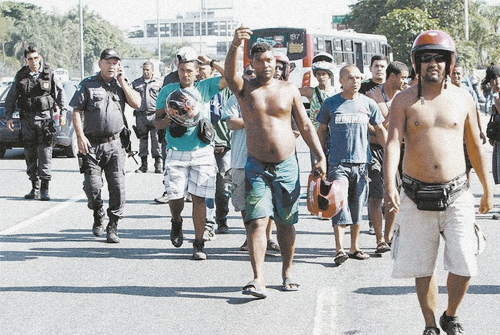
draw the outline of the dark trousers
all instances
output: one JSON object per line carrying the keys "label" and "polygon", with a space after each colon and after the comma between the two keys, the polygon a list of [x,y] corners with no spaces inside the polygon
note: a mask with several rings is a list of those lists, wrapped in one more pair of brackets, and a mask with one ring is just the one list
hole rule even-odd
{"label": "dark trousers", "polygon": [[109,200],[109,206],[107,212],[109,219],[120,219],[123,215],[123,210],[125,202],[125,167],[126,153],[119,138],[115,140],[101,144],[93,144],[88,155],[86,156],[87,164],[84,175],[83,187],[88,199],[88,208],[95,210],[103,206],[103,201],[101,195],[101,189],[103,186],[103,171],[108,184]]}
{"label": "dark trousers", "polygon": [[49,120],[21,120],[21,129],[24,145],[24,152],[27,169],[27,173],[31,181],[35,181],[39,179],[51,180],[52,147],[48,145],[43,136],[43,130],[46,126]]}

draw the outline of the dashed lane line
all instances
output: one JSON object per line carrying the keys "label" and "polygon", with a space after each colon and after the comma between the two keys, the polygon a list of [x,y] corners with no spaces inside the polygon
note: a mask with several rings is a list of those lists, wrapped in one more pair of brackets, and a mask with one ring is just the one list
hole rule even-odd
{"label": "dashed lane line", "polygon": [[336,334],[336,330],[337,326],[335,322],[336,318],[336,302],[337,296],[335,288],[320,288],[317,294],[316,305],[316,309],[315,313],[313,335],[325,335]]}

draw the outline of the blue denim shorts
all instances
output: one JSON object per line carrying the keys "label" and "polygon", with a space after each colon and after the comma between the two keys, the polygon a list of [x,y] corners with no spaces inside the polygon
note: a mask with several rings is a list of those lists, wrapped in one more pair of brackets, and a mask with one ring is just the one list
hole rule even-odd
{"label": "blue denim shorts", "polygon": [[245,189],[246,198],[245,207],[245,222],[255,219],[267,217],[274,217],[276,224],[293,224],[298,222],[300,187],[300,182],[299,167],[296,155],[292,155],[280,163],[264,163],[252,157],[248,157],[245,169],[246,178]]}
{"label": "blue denim shorts", "polygon": [[363,208],[366,204],[368,191],[368,164],[362,164],[340,163],[342,164],[331,166],[329,167],[328,180],[346,179],[348,183],[348,193],[344,202],[344,206],[340,212],[332,218],[332,225],[342,225],[359,224],[362,219],[362,214]]}

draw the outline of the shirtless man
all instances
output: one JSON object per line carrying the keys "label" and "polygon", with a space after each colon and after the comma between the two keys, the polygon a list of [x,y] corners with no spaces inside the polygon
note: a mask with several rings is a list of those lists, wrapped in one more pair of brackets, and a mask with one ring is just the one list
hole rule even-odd
{"label": "shirtless man", "polygon": [[[369,125],[370,138],[369,138],[372,161],[369,167],[369,176],[370,180],[369,187],[368,205],[369,215],[372,222],[376,237],[376,253],[382,253],[390,251],[391,232],[393,227],[395,216],[395,212],[385,211],[385,232],[382,231],[382,223],[383,219],[382,210],[382,202],[384,198],[384,194],[382,170],[384,150],[385,143],[380,143],[377,141],[376,134],[374,127]],[[385,119],[384,126],[388,128],[388,117],[390,110],[392,101],[395,95],[405,89],[409,72],[407,66],[401,62],[396,61],[389,64],[386,70],[386,79],[385,83],[369,91],[366,96],[373,99],[378,105]]]}
{"label": "shirtless man", "polygon": [[[415,278],[417,295],[425,322],[424,335],[438,335],[441,331],[437,328],[435,313],[438,295],[438,287],[434,272],[441,234],[445,242],[444,268],[449,271],[447,283],[448,301],[447,309],[440,318],[440,327],[448,334],[463,334],[463,328],[457,317],[459,306],[467,290],[471,276],[477,273],[476,257],[478,245],[474,229],[475,216],[473,195],[467,190],[468,185],[465,173],[465,161],[462,140],[464,132],[471,161],[484,190],[479,207],[479,212],[484,214],[492,208],[493,202],[492,182],[482,153],[474,103],[464,90],[445,82],[454,62],[455,46],[450,36],[442,31],[427,31],[420,34],[415,41],[412,50],[413,65],[420,78],[419,84],[397,95],[392,103],[389,124],[389,132],[384,165],[384,178],[389,210],[397,212],[394,238],[392,242],[394,263],[393,278]],[[403,162],[403,184],[404,192],[398,193],[395,180],[399,163],[401,144],[404,137],[405,151]],[[433,201],[439,193],[447,195],[438,201]]]}
{"label": "shirtless man", "polygon": [[264,278],[264,261],[267,244],[266,231],[269,217],[273,216],[276,222],[278,242],[281,248],[283,291],[297,291],[298,285],[292,278],[292,266],[295,244],[295,229],[293,224],[298,222],[298,210],[300,191],[300,183],[295,138],[291,125],[291,117],[294,117],[301,134],[307,144],[319,158],[317,163],[312,170],[324,176],[326,169],[326,159],[317,136],[302,104],[299,90],[289,82],[276,80],[273,76],[275,71],[276,62],[271,46],[264,43],[258,43],[252,47],[251,61],[256,77],[249,80],[237,75],[237,50],[244,40],[248,40],[253,32],[248,27],[242,26],[236,29],[232,43],[227,55],[225,66],[225,74],[228,85],[238,99],[247,133],[248,158],[245,169],[247,188],[246,192],[245,221],[251,264],[255,278],[244,287],[242,293],[261,298],[267,297]]}

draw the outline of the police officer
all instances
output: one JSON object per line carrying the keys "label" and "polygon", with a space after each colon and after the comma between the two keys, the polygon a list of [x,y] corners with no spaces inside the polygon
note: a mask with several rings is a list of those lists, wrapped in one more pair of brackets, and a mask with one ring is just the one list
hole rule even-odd
{"label": "police officer", "polygon": [[145,173],[148,168],[147,160],[148,152],[148,136],[151,140],[151,154],[155,161],[155,173],[162,173],[162,167],[161,150],[158,138],[158,132],[154,125],[156,106],[156,100],[159,92],[162,87],[162,83],[161,79],[154,77],[154,66],[152,62],[148,61],[142,65],[143,72],[143,76],[133,81],[132,88],[140,93],[142,100],[141,107],[133,112],[136,117],[136,133],[140,141],[139,150],[139,157],[141,157],[141,166],[134,172],[141,173]]}
{"label": "police officer", "polygon": [[49,189],[49,183],[51,176],[52,147],[56,136],[52,115],[52,111],[56,104],[65,112],[66,108],[65,94],[61,85],[55,78],[52,70],[48,64],[44,64],[36,46],[28,46],[24,51],[24,57],[27,63],[17,73],[13,84],[6,98],[5,106],[7,121],[7,127],[10,131],[14,131],[13,116],[17,104],[20,108],[21,132],[24,144],[24,151],[27,168],[27,173],[32,183],[32,190],[25,195],[25,199],[32,199],[39,198],[44,201],[50,200]]}
{"label": "police officer", "polygon": [[109,219],[109,223],[107,227],[107,243],[120,243],[117,233],[118,220],[122,217],[125,198],[125,167],[126,153],[121,136],[126,133],[124,129],[124,116],[125,102],[135,109],[141,106],[141,98],[138,92],[132,89],[125,78],[118,53],[114,50],[107,48],[101,54],[99,63],[100,73],[83,80],[70,103],[73,108],[73,122],[78,142],[78,146],[82,162],[81,171],[84,175],[83,187],[88,199],[88,207],[94,211],[93,235],[100,236],[104,229],[103,223],[104,213],[101,195],[102,181],[102,172],[104,171],[108,185],[109,195],[109,206],[107,212]]}

